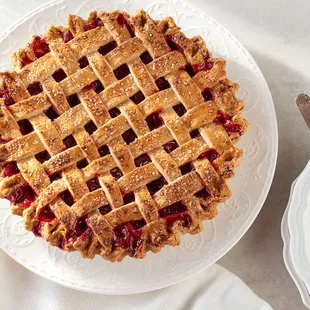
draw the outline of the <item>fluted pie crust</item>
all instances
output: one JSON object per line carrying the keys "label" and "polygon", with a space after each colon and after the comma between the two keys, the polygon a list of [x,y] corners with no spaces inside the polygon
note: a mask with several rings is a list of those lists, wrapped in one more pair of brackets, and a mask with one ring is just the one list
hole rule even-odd
{"label": "fluted pie crust", "polygon": [[249,125],[241,116],[244,106],[243,101],[235,97],[239,86],[226,78],[226,60],[212,57],[201,37],[187,38],[180,30],[171,17],[156,22],[142,9],[131,16],[125,12],[91,12],[87,20],[69,14],[67,26],[50,26],[42,37],[34,36],[24,49],[20,49],[12,55],[13,70],[0,73],[0,197],[10,199],[12,213],[23,216],[25,228],[65,251],[79,251],[84,258],[92,258],[97,254],[110,261],[120,261],[127,255],[142,259],[148,250],[157,252],[166,245],[178,246],[182,233],[196,234],[202,230],[202,220],[214,218],[217,214],[217,205],[232,196],[227,182],[240,162],[242,151],[236,147],[236,143]]}

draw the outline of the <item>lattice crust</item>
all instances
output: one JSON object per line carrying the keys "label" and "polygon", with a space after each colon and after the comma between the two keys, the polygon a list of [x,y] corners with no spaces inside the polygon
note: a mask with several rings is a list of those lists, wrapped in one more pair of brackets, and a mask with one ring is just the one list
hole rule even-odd
{"label": "lattice crust", "polygon": [[148,251],[158,252],[164,245],[179,245],[181,234],[201,232],[203,219],[211,219],[217,215],[216,205],[232,196],[225,180],[233,176],[243,152],[234,145],[247,128],[247,122],[241,117],[243,102],[235,97],[239,86],[226,78],[226,60],[213,58],[201,37],[187,38],[170,16],[161,21],[154,21],[143,10],[138,10],[133,17],[124,12],[91,12],[87,20],[70,14],[67,26],[50,26],[43,37],[34,36],[28,45],[12,55],[13,71],[0,73],[0,160],[1,164],[0,195],[10,200],[13,213],[23,216],[25,227],[50,243],[67,251],[79,250],[84,257],[92,258],[97,254],[110,261],[120,261],[127,255],[142,259]]}

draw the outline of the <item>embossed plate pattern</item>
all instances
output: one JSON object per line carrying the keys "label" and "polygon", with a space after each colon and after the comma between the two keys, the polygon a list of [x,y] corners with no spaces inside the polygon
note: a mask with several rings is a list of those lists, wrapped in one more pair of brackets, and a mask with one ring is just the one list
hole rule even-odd
{"label": "embossed plate pattern", "polygon": [[153,18],[162,18],[168,15],[172,16],[189,37],[198,33],[203,36],[210,50],[217,56],[222,56],[228,60],[228,77],[241,85],[239,96],[245,101],[246,109],[244,116],[252,124],[240,144],[245,156],[242,163],[231,183],[233,197],[224,204],[219,207],[219,216],[215,219],[204,223],[204,230],[201,234],[183,237],[181,246],[175,248],[167,247],[156,255],[150,253],[142,260],[125,259],[122,263],[110,263],[98,257],[91,261],[82,259],[78,253],[65,253],[58,249],[50,247],[44,242],[23,229],[21,218],[10,214],[9,205],[5,200],[0,201],[0,247],[18,262],[27,268],[38,274],[65,286],[89,292],[109,294],[126,294],[150,291],[174,284],[211,265],[224,255],[243,235],[251,225],[261,208],[267,195],[273,178],[277,154],[278,137],[276,116],[270,92],[262,74],[256,63],[239,41],[225,28],[209,16],[181,0],[152,0],[147,3],[141,0],[91,0],[85,1],[64,0],[49,2],[23,18],[0,37],[0,71],[10,67],[9,57],[12,52],[25,44],[31,34],[44,32],[47,24],[65,24],[67,14],[71,13],[86,17],[87,13],[92,10],[101,10],[110,11],[118,8],[132,13],[138,8],[143,8],[151,14]]}

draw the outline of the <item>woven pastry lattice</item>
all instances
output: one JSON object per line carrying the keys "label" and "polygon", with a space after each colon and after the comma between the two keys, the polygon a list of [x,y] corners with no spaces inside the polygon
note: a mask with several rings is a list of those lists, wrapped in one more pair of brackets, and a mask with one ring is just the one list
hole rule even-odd
{"label": "woven pastry lattice", "polygon": [[241,117],[243,102],[235,97],[239,86],[226,78],[226,60],[213,58],[201,37],[187,38],[170,17],[156,22],[140,9],[133,17],[124,12],[92,12],[87,20],[70,14],[67,27],[51,26],[42,37],[34,36],[27,46],[12,55],[13,71],[0,73],[0,161],[1,165],[0,196],[10,200],[13,213],[23,216],[25,227],[51,244],[67,251],[79,250],[84,257],[92,258],[97,254],[110,261],[120,261],[127,255],[142,259],[148,250],[156,252],[166,245],[178,245],[183,233],[198,233],[202,228],[202,220],[216,217],[218,204],[231,196],[226,180],[233,176],[243,154],[235,145],[247,128],[247,122]]}

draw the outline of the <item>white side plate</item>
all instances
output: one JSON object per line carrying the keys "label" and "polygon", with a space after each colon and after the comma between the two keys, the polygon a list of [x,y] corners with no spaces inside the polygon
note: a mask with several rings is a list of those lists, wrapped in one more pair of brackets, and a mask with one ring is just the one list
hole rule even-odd
{"label": "white side plate", "polygon": [[292,203],[292,195],[295,189],[295,186],[298,179],[296,179],[292,184],[291,188],[289,201],[286,209],[282,219],[281,228],[281,232],[284,245],[283,250],[283,254],[284,262],[289,273],[296,285],[300,293],[303,303],[310,309],[310,295],[308,289],[296,270],[291,257],[291,243],[290,232],[288,226],[288,217],[289,209]]}
{"label": "white side plate", "polygon": [[[307,288],[309,299],[310,285],[310,160],[307,165],[299,177],[296,181],[289,206],[288,207],[288,227],[290,235],[290,253],[294,267],[300,277],[305,284]],[[308,305],[310,308],[310,301]]]}

